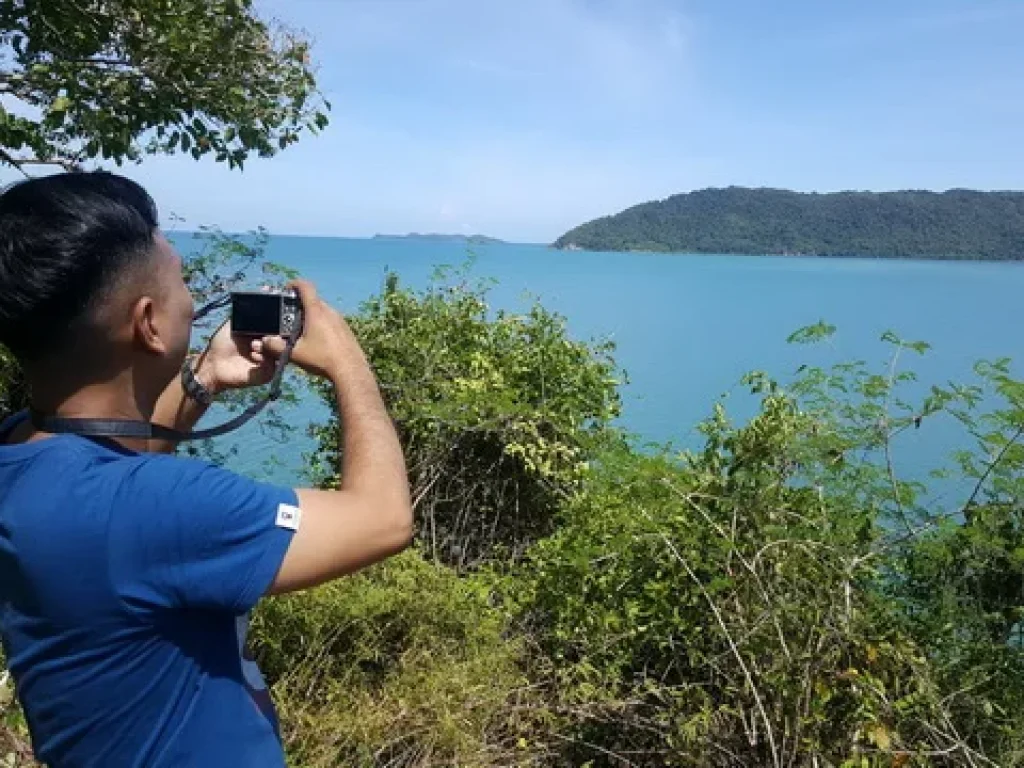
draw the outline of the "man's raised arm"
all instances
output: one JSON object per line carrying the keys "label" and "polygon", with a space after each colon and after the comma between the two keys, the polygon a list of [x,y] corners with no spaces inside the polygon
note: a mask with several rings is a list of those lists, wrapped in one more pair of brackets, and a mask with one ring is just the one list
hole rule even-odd
{"label": "man's raised arm", "polygon": [[[406,548],[411,540],[413,520],[405,462],[395,428],[387,412],[374,375],[356,339],[342,316],[319,299],[311,284],[300,281],[294,285],[302,301],[305,320],[303,333],[291,359],[306,371],[329,379],[335,387],[342,434],[339,491],[297,490],[301,520],[282,565],[269,591],[272,595],[313,587],[379,561]],[[279,354],[284,346],[280,339],[266,339],[263,346],[269,355]]]}

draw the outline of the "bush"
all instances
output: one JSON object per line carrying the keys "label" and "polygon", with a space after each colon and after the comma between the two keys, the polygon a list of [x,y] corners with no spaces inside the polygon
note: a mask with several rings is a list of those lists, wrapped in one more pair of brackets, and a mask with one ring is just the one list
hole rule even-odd
{"label": "bush", "polygon": [[0,346],[0,420],[26,407],[28,403],[27,391],[20,367],[9,352],[4,347]]}
{"label": "bush", "polygon": [[[459,273],[444,272],[423,292],[400,290],[393,275],[381,296],[370,299],[350,322],[375,369],[400,432],[410,474],[420,539],[430,556],[460,568],[500,557],[514,557],[532,542],[552,532],[559,505],[577,491],[591,454],[619,413],[618,376],[608,344],[592,345],[569,339],[564,318],[535,305],[525,314],[491,313],[486,302],[487,284],[467,282]],[[337,481],[339,425],[336,418],[314,431],[319,441],[317,460],[326,486]],[[334,392],[324,386],[325,399],[334,410]]]}
{"label": "bush", "polygon": [[571,507],[566,526],[534,550],[528,564],[528,607],[543,647],[557,664],[561,710],[573,711],[573,747],[567,760],[596,759],[599,763],[713,766],[838,764],[878,752],[919,747],[905,727],[906,712],[916,712],[934,697],[923,659],[909,637],[897,631],[871,590],[879,575],[870,549],[877,535],[869,517],[830,506],[813,489],[792,487],[789,442],[805,426],[791,400],[773,395],[753,423],[737,431],[713,422],[707,452],[675,461],[667,457],[611,456],[585,496]]}
{"label": "bush", "polygon": [[6,663],[2,652],[0,652],[0,764],[8,768],[27,768],[35,765],[26,724],[22,713],[14,696],[14,684],[6,667]]}
{"label": "bush", "polygon": [[[913,377],[873,375],[854,365],[833,372],[807,370],[790,394],[759,374],[746,379],[763,400],[760,412],[748,425],[733,427],[720,407],[702,428],[708,441],[702,453],[641,457],[627,450],[605,456],[582,494],[568,506],[563,528],[530,551],[515,595],[543,652],[556,670],[551,706],[563,717],[564,763],[702,766],[781,765],[1018,765],[1024,763],[1024,720],[1019,683],[1024,657],[1019,639],[1022,596],[1020,501],[1012,499],[1011,468],[1020,413],[1014,400],[995,420],[995,432],[977,433],[1003,465],[978,467],[977,479],[1004,478],[994,485],[1001,507],[990,498],[961,524],[952,518],[932,534],[941,516],[918,502],[917,486],[891,476],[890,440],[900,430],[961,401],[976,402],[973,391],[933,390],[921,405],[904,404],[897,390]],[[896,339],[897,355],[908,347]]]}
{"label": "bush", "polygon": [[541,747],[528,734],[541,713],[521,669],[523,642],[509,635],[506,618],[488,602],[489,587],[481,578],[459,578],[448,568],[428,562],[416,551],[410,551],[365,572],[304,594],[265,601],[254,618],[253,633],[258,659],[271,685],[285,725],[284,736],[291,761],[298,766],[501,766],[531,761]]}

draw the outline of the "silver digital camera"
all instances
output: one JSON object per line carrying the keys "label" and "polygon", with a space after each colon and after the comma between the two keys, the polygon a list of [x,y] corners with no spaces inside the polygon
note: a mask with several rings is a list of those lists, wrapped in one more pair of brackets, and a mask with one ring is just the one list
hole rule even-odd
{"label": "silver digital camera", "polygon": [[303,313],[300,299],[293,291],[282,292],[231,292],[231,329],[234,334],[257,337],[272,336],[295,337],[301,334],[303,323]]}

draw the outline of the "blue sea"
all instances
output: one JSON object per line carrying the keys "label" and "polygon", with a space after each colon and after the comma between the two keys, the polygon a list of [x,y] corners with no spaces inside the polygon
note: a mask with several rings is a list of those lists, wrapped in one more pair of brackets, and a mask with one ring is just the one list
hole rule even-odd
{"label": "blue sea", "polygon": [[[738,381],[747,372],[760,369],[786,382],[802,363],[821,365],[860,358],[883,369],[892,351],[879,340],[886,330],[933,345],[927,356],[903,356],[925,385],[971,380],[974,361],[1002,357],[1024,360],[1024,264],[883,260],[845,260],[751,256],[577,252],[557,251],[541,245],[500,244],[467,246],[461,243],[408,240],[273,237],[265,256],[295,269],[317,284],[320,293],[346,313],[357,312],[361,301],[380,291],[387,271],[397,272],[404,286],[425,286],[438,265],[469,266],[470,275],[496,280],[489,299],[492,308],[525,309],[535,299],[566,316],[571,334],[578,339],[611,339],[617,346],[617,361],[625,372],[623,426],[635,435],[638,443],[667,443],[691,448],[700,444],[694,427],[709,415],[715,401],[727,396],[727,407],[739,421],[751,415],[753,404]],[[275,442],[257,423],[221,440],[219,447],[236,452],[228,461],[233,468],[257,478],[286,483],[302,483],[312,445],[305,426],[326,418],[326,408],[311,394],[284,414],[296,428],[286,443]],[[900,442],[895,460],[901,474],[918,476],[940,463],[951,450],[968,445],[949,420],[921,430]],[[825,345],[810,347],[786,344],[793,330],[822,320],[838,327],[836,335]],[[176,244],[187,254],[193,241],[180,235]]]}

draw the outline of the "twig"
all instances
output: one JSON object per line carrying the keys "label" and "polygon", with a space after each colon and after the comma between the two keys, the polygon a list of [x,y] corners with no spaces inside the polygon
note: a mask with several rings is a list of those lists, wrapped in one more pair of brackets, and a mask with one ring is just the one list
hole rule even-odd
{"label": "twig", "polygon": [[47,159],[33,158],[29,157],[23,158],[15,157],[9,154],[6,150],[0,149],[0,158],[20,171],[28,178],[30,178],[29,174],[24,170],[24,166],[38,165],[57,166],[64,168],[66,171],[71,172],[79,171],[80,167],[72,160],[63,158]]}
{"label": "twig", "polygon": [[25,177],[27,179],[31,178],[18,161],[14,158],[4,149],[0,148],[0,159],[12,166],[22,173]]}
{"label": "twig", "polygon": [[965,512],[974,502],[988,478],[1005,456],[1009,449],[1014,446],[1024,433],[1024,424],[1022,424],[1011,438],[988,466],[976,485],[971,495],[963,506],[961,511]]}
{"label": "twig", "polygon": [[549,734],[557,739],[570,743],[582,745],[601,753],[613,759],[633,768],[639,768],[639,766],[623,756],[596,744],[581,740],[573,739],[553,731]]}
{"label": "twig", "polygon": [[940,704],[945,707],[953,699],[981,687],[990,682],[995,676],[991,675],[984,678],[949,694],[942,699]]}
{"label": "twig", "polygon": [[123,59],[115,59],[98,57],[96,58],[66,59],[55,59],[53,64],[67,64],[77,66],[101,66],[122,67],[131,69],[136,67],[133,62]]}
{"label": "twig", "polygon": [[[975,759],[976,758],[985,764],[995,768],[999,768],[998,764],[971,748],[956,732],[952,735],[945,733],[926,720],[920,719],[918,720],[928,731],[952,744],[943,754],[951,754],[956,751],[960,752],[970,766],[976,768],[978,764]],[[948,725],[950,725],[948,716],[944,716]]]}
{"label": "twig", "polygon": [[[722,527],[712,519],[708,513],[689,496],[677,488],[667,477],[664,482],[667,487],[687,502],[718,532],[721,537],[732,545],[729,552],[730,557],[734,554],[753,577],[756,585],[765,603],[770,609],[773,604],[762,581],[753,564],[741,554],[735,543],[736,520],[735,513],[733,519],[733,534],[731,538]],[[792,656],[783,631],[776,616],[769,610],[774,625],[782,648],[787,658],[791,660]]]}
{"label": "twig", "polygon": [[896,351],[891,360],[889,376],[882,422],[882,426],[884,430],[884,449],[888,475],[892,488],[897,509],[904,526],[908,532],[912,532],[912,528],[906,514],[900,495],[899,487],[895,474],[891,448],[892,438],[890,427],[889,410],[891,406],[892,392],[895,385],[896,369],[902,350],[902,345]]}
{"label": "twig", "polygon": [[688,563],[671,541],[664,533],[659,532],[665,544],[697,586],[708,603],[743,673],[750,688],[760,715],[764,722],[775,768],[780,768],[781,764],[772,727],[762,700],[749,669],[734,641],[714,600]]}

